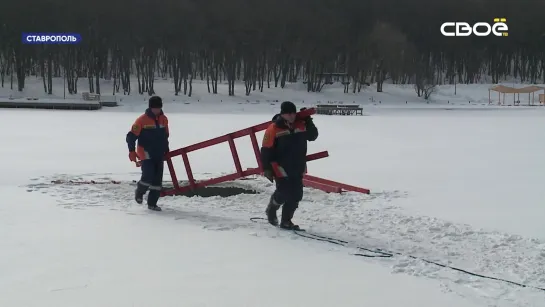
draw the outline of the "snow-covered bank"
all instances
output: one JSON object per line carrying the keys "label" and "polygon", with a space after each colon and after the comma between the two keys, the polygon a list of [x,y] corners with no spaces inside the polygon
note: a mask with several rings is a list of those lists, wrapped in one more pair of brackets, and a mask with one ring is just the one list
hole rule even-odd
{"label": "snow-covered bank", "polygon": [[[161,96],[171,112],[210,113],[249,113],[273,112],[283,100],[289,100],[294,102],[299,106],[310,106],[327,103],[346,104],[358,104],[367,109],[386,108],[479,108],[483,109],[496,108],[540,108],[537,93],[535,97],[535,106],[527,106],[531,100],[527,95],[520,95],[520,106],[498,106],[499,99],[497,93],[491,94],[489,103],[489,89],[493,84],[449,85],[443,85],[437,86],[429,101],[417,96],[413,85],[404,85],[384,84],[383,92],[377,93],[375,84],[363,88],[361,92],[351,93],[343,93],[343,86],[337,83],[325,86],[320,93],[307,92],[305,84],[301,83],[287,84],[285,88],[275,87],[273,83],[270,88],[265,87],[263,91],[252,91],[250,95],[246,97],[244,84],[238,83],[235,87],[235,96],[227,96],[228,90],[226,82],[218,84],[218,94],[209,94],[206,81],[194,80],[192,96],[188,97],[182,93],[175,95],[173,81],[169,80],[156,79],[154,86],[157,95]],[[10,89],[8,83],[0,91],[0,99],[9,97],[20,98],[33,97],[42,100],[65,100],[65,92],[62,78],[54,78],[53,94],[47,96],[44,92],[41,78],[28,78],[25,82],[25,88],[23,92]],[[131,81],[131,95],[124,95],[122,91],[115,94],[122,108],[113,108],[108,110],[138,111],[147,104],[148,94],[139,95],[137,91],[137,81],[135,77]],[[78,88],[78,94],[72,95],[66,93],[66,101],[82,100],[82,92],[88,92],[88,83],[80,81]],[[101,95],[112,96],[113,92],[113,81],[101,80]],[[505,100],[506,104],[512,104],[513,95],[507,94]],[[519,87],[523,87],[509,82],[504,85]]]}

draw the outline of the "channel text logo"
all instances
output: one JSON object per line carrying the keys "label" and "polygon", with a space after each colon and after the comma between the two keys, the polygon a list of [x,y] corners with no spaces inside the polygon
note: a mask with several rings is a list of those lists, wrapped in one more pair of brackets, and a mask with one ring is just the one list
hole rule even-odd
{"label": "channel text logo", "polygon": [[496,36],[501,36],[508,37],[508,27],[506,23],[506,18],[493,18],[494,23],[492,24],[485,22],[478,22],[472,25],[466,22],[446,22],[442,24],[440,29],[443,36],[449,36],[447,37],[458,36],[469,36],[474,35],[483,37],[492,34]]}

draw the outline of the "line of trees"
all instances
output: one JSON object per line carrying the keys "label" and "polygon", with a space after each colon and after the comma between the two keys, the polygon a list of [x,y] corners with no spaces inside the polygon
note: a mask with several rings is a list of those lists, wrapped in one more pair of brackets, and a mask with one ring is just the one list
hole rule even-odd
{"label": "line of trees", "polygon": [[[438,84],[479,83],[486,74],[495,84],[510,75],[524,82],[545,83],[545,1],[515,0],[464,0],[450,1],[428,0],[165,0],[100,0],[77,2],[66,0],[29,0],[4,2],[0,14],[0,85],[23,90],[28,76],[43,77],[44,91],[52,95],[52,78],[66,76],[68,93],[77,94],[79,78],[87,80],[91,92],[101,94],[100,79],[113,79],[115,93],[128,94],[132,92],[154,94],[154,79],[159,78],[172,78],[176,95],[182,94],[191,96],[193,79],[206,80],[209,93],[217,93],[219,82],[227,81],[230,95],[235,95],[234,82],[243,81],[246,86],[245,94],[268,87],[284,87],[287,82],[303,81],[309,91],[318,92],[333,82],[343,82],[346,92],[359,92],[365,84],[376,83],[379,92],[387,79],[396,84],[414,84],[419,97],[429,95],[429,89]],[[492,22],[494,17],[506,17],[509,28],[509,37],[443,37],[438,29],[445,21]],[[79,32],[84,40],[79,45],[23,45],[21,38],[22,32]],[[137,76],[138,88],[131,88],[131,76]]]}

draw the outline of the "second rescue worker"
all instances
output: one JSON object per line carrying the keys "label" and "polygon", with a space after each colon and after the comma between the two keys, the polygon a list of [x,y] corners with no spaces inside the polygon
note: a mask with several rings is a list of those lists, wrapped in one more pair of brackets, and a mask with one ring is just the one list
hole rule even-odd
{"label": "second rescue worker", "polygon": [[[168,120],[162,110],[163,103],[161,97],[154,96],[149,99],[149,108],[140,116],[136,120],[133,125],[131,131],[127,132],[126,140],[129,151],[129,159],[134,162],[141,160],[141,168],[142,174],[135,191],[135,199],[137,203],[141,204],[145,193],[149,190],[147,201],[148,209],[161,212],[161,208],[157,204],[162,188],[163,170],[165,154],[169,152],[169,131]],[[138,147],[135,146],[138,139]]]}
{"label": "second rescue worker", "polygon": [[286,101],[281,104],[281,113],[273,119],[273,123],[266,129],[261,150],[261,157],[264,174],[270,181],[276,181],[276,189],[270,199],[266,212],[269,223],[278,226],[277,210],[283,205],[280,227],[286,229],[301,229],[291,221],[293,216],[303,196],[303,177],[306,172],[307,141],[316,141],[318,135],[318,131],[311,117],[298,118],[296,106],[291,101]]}

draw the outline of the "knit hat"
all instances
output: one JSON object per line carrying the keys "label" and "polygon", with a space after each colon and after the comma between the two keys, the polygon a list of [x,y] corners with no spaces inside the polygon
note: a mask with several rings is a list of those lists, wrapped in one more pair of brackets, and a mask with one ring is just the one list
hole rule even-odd
{"label": "knit hat", "polygon": [[149,98],[149,108],[162,108],[163,106],[162,99],[158,96],[153,96]]}
{"label": "knit hat", "polygon": [[297,111],[296,107],[292,102],[288,101],[284,101],[281,105],[281,110],[280,114],[284,114],[297,113]]}

